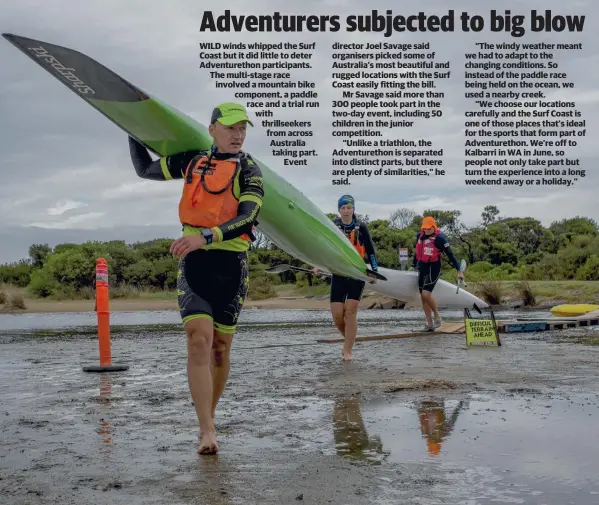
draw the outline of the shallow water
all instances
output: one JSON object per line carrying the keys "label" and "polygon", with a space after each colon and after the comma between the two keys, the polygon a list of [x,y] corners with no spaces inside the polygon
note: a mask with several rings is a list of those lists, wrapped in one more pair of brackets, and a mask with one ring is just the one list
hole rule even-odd
{"label": "shallow water", "polygon": [[[97,340],[92,331],[48,338],[4,327],[8,338],[0,339],[0,492],[10,505],[67,504],[272,504],[290,503],[379,504],[492,504],[503,503],[596,505],[599,501],[599,441],[597,425],[599,387],[597,381],[598,347],[573,342],[591,329],[503,336],[503,348],[467,349],[462,336],[437,336],[356,344],[353,363],[340,363],[340,344],[316,344],[315,339],[337,337],[327,311],[248,311],[233,346],[230,381],[220,404],[216,422],[222,451],[218,457],[197,457],[197,424],[187,386],[185,341],[173,312],[174,326],[153,331],[148,321],[165,324],[161,314],[119,314],[121,324],[131,326],[113,334],[113,362],[130,365],[126,373],[86,374],[81,367],[97,361]],[[402,330],[422,322],[418,311],[362,311],[363,333],[376,334]],[[55,329],[82,323],[62,314],[52,319]],[[432,379],[449,385],[420,390],[409,386],[416,380],[425,384]],[[283,342],[292,347],[269,347]],[[287,325],[267,324],[277,320]]]}
{"label": "shallow water", "polygon": [[597,394],[573,394],[549,398],[540,394],[516,395],[506,398],[485,394],[467,394],[447,399],[442,394],[428,395],[409,403],[374,402],[361,406],[362,417],[370,432],[380,437],[380,446],[389,462],[437,461],[440,473],[452,476],[449,483],[438,488],[437,493],[444,487],[453,504],[460,498],[473,503],[599,504],[599,474],[597,470],[599,445],[598,428],[599,405]]}
{"label": "shallow water", "polygon": [[[0,314],[0,331],[15,330],[56,329],[76,328],[93,326],[97,325],[97,316],[95,312],[53,313]],[[322,325],[331,323],[332,319],[328,310],[316,310],[296,309],[282,310],[244,309],[240,316],[240,325],[298,323],[304,325]],[[119,326],[181,324],[178,311],[141,311],[139,312],[112,312],[110,316],[111,324]],[[359,321],[361,325],[391,323],[424,325],[424,318],[422,310],[360,310],[359,315]],[[443,320],[458,320],[464,317],[460,311],[442,311]],[[495,313],[497,318],[507,318],[516,317],[520,314],[515,311],[501,311]],[[546,311],[526,312],[531,317],[550,317]]]}

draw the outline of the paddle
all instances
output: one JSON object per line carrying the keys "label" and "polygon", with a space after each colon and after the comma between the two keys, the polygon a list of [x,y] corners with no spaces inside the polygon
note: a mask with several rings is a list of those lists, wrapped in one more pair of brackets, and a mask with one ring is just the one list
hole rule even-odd
{"label": "paddle", "polygon": [[[275,274],[279,274],[291,270],[308,273],[313,273],[312,270],[302,268],[293,266],[286,264],[280,264],[273,267],[264,270],[266,273]],[[319,273],[325,276],[330,276],[331,274],[324,272]]]}
{"label": "paddle", "polygon": [[[461,284],[463,284],[465,288],[466,286],[466,284],[462,278],[458,278],[456,293],[457,294],[459,293],[460,285]],[[466,261],[463,259],[462,258],[460,265],[460,272],[464,272],[466,270],[467,266]]]}
{"label": "paddle", "polygon": [[[275,274],[279,274],[291,270],[308,273],[313,273],[312,270],[302,268],[293,266],[288,264],[280,264],[273,267],[264,270],[266,273]],[[386,281],[387,279],[386,277],[378,273],[371,270],[367,270],[367,275],[370,277]],[[320,271],[319,275],[330,277],[331,275],[330,273]]]}

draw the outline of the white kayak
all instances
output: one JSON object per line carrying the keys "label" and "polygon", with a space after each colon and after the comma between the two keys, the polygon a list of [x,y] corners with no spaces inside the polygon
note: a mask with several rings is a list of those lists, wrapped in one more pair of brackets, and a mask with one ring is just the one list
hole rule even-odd
{"label": "white kayak", "polygon": [[[408,302],[420,303],[420,294],[418,288],[418,273],[414,271],[403,271],[390,269],[379,267],[378,272],[388,279],[385,281],[378,281],[373,284],[367,284],[367,288],[381,294],[401,301]],[[460,287],[459,292],[456,294],[457,286],[441,279],[437,283],[433,291],[433,295],[437,304],[440,309],[457,309],[461,310],[466,308],[471,309],[477,307],[481,309],[488,307],[488,304],[479,298]]]}

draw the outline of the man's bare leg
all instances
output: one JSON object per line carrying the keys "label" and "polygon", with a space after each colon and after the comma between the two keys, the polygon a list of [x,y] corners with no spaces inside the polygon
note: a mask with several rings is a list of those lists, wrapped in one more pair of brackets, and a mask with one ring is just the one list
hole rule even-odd
{"label": "man's bare leg", "polygon": [[213,383],[212,410],[212,418],[214,421],[216,408],[220,398],[226,386],[230,369],[230,352],[233,338],[233,334],[225,334],[215,329],[211,357],[211,371]]}
{"label": "man's bare leg", "polygon": [[429,292],[428,301],[428,305],[433,314],[433,315],[435,319],[439,319],[441,317],[440,316],[436,302],[433,296],[432,297],[432,292]]}
{"label": "man's bare leg", "polygon": [[187,336],[188,358],[187,370],[189,386],[200,428],[200,442],[198,454],[214,454],[218,451],[218,447],[212,414],[213,382],[210,368],[211,352],[213,341],[213,322],[211,318],[199,318],[190,321],[184,325]]}
{"label": "man's bare leg", "polygon": [[350,299],[346,299],[344,315],[345,323],[345,340],[343,350],[343,361],[352,361],[352,351],[355,341],[357,333],[357,314],[359,305],[359,301]]}
{"label": "man's bare leg", "polygon": [[427,291],[423,290],[421,294],[421,297],[426,320],[429,327],[432,328],[433,326],[432,311],[429,302],[431,298],[431,293]]}
{"label": "man's bare leg", "polygon": [[345,307],[344,303],[338,302],[332,302],[330,306],[331,313],[335,324],[338,330],[342,335],[345,339],[345,316],[344,318]]}

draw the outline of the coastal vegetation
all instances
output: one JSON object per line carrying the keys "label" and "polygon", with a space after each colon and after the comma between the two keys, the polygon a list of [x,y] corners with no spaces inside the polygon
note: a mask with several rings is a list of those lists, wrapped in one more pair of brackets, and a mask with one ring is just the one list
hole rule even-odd
{"label": "coastal vegetation", "polygon": [[[367,222],[376,248],[379,265],[389,268],[400,268],[399,248],[407,248],[411,259],[422,215],[434,216],[458,257],[467,261],[466,277],[468,288],[494,303],[500,303],[505,296],[517,294],[525,305],[534,305],[536,296],[551,297],[559,293],[564,300],[597,298],[595,286],[599,285],[599,227],[592,218],[576,217],[554,222],[545,228],[538,220],[528,217],[501,217],[499,209],[488,205],[474,226],[464,225],[460,210],[431,210],[418,214],[407,208],[398,209],[386,219],[370,220],[368,216],[357,216]],[[108,263],[111,298],[176,298],[177,260],[168,252],[173,238],[159,238],[151,241],[129,244],[124,241],[73,243],[61,244],[51,247],[47,244],[31,244],[27,258],[8,264],[0,265],[0,283],[6,287],[0,290],[0,304],[14,304],[16,308],[24,303],[21,299],[7,300],[9,288],[21,288],[21,296],[57,300],[94,299],[95,260],[102,256]],[[309,267],[280,249],[259,233],[249,252],[250,264],[250,288],[249,299],[258,300],[276,297],[281,294],[327,295],[328,280],[307,274],[290,271],[275,275],[266,273],[264,269],[283,263],[305,268]],[[445,260],[442,278],[455,282],[455,273]]]}

